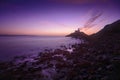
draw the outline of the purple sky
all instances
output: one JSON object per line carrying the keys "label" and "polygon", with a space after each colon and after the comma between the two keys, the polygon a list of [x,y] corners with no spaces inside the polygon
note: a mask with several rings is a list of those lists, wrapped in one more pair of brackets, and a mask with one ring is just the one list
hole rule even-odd
{"label": "purple sky", "polygon": [[105,25],[113,22],[119,19],[120,19],[120,11],[119,7],[120,1],[118,0],[0,0],[0,34],[5,34],[24,35],[48,35],[52,36],[61,35],[63,36],[68,34],[72,32],[76,29],[79,28],[83,31],[88,34],[91,34],[96,32],[103,28]]}

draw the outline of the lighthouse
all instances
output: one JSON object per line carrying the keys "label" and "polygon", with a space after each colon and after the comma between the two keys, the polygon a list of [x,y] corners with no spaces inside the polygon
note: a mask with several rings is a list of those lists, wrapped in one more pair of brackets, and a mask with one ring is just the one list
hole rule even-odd
{"label": "lighthouse", "polygon": [[76,31],[75,29],[75,32],[80,32],[80,31],[79,27]]}
{"label": "lighthouse", "polygon": [[80,29],[78,28],[77,32],[80,32]]}

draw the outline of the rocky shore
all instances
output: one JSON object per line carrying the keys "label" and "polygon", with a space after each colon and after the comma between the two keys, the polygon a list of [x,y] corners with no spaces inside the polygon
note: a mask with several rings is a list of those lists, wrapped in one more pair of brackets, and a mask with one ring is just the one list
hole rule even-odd
{"label": "rocky shore", "polygon": [[44,52],[40,52],[38,55],[38,56],[33,57],[33,56],[30,57],[22,56],[14,58],[12,61],[6,62],[0,62],[0,80],[120,80],[120,36],[119,38],[120,32],[120,21],[118,21],[116,22],[111,24],[106,27],[99,32],[93,35],[89,36],[89,40],[83,43],[71,45],[68,50],[64,45],[64,47],[60,49],[50,50],[45,50]]}

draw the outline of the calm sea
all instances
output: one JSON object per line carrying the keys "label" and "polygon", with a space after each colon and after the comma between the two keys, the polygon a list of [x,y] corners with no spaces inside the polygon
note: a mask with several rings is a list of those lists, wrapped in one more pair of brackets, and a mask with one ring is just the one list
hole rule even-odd
{"label": "calm sea", "polygon": [[37,54],[45,49],[51,49],[60,48],[61,45],[69,46],[67,45],[77,43],[80,41],[72,38],[66,37],[48,37],[32,36],[0,36],[0,60],[4,61],[5,59],[5,61],[10,59],[14,57],[14,56],[29,55],[33,54]]}

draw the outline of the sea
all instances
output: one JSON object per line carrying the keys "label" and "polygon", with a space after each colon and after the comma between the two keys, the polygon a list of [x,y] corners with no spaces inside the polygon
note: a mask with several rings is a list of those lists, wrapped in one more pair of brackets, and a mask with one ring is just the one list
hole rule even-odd
{"label": "sea", "polygon": [[16,56],[31,55],[36,55],[40,52],[44,51],[46,49],[51,49],[62,48],[59,46],[64,46],[68,47],[70,45],[77,43],[81,42],[80,41],[79,39],[69,38],[71,37],[51,36],[53,37],[49,36],[0,36],[0,61],[6,61],[10,60],[14,57]]}

